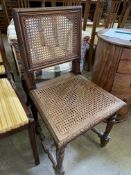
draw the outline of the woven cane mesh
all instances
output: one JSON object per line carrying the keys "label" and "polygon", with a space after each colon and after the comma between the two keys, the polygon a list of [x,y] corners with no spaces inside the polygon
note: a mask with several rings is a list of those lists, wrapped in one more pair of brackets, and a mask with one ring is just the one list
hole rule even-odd
{"label": "woven cane mesh", "polygon": [[58,80],[52,81],[47,85],[43,86],[41,89],[32,91],[31,96],[46,124],[54,136],[59,145],[66,143],[74,137],[78,135],[82,132],[87,130],[98,123],[111,115],[123,106],[124,102],[116,98],[89,81],[85,79],[80,76],[72,76],[71,77],[61,78],[56,79]]}
{"label": "woven cane mesh", "polygon": [[61,62],[69,61],[78,58],[80,58],[80,44],[79,46],[81,33],[80,32],[80,10],[79,12],[75,11],[75,13],[67,11],[63,12],[58,11],[60,12],[53,12],[53,15],[49,13],[43,14],[27,15],[28,16],[25,15],[21,18],[23,26],[24,36],[26,40],[25,44],[26,46],[28,60],[29,66],[30,68],[35,70],[35,68],[44,65],[44,67],[48,67],[51,64],[57,64]]}

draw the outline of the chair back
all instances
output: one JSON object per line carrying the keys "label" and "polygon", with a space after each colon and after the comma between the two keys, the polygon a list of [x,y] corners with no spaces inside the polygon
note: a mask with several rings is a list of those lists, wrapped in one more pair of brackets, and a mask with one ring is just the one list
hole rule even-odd
{"label": "chair back", "polygon": [[25,70],[28,71],[34,71],[70,61],[73,61],[73,64],[77,65],[77,69],[79,69],[79,65],[81,56],[81,9],[80,5],[75,7],[70,7],[40,8],[36,8],[30,9],[32,8],[22,9],[13,9],[13,16],[17,34],[20,51],[22,57],[24,62]]}
{"label": "chair back", "polygon": [[97,26],[99,25],[99,22],[101,18],[103,12],[104,4],[104,0],[98,0],[96,6],[96,8],[93,20],[93,24]]}
{"label": "chair back", "polygon": [[122,1],[120,0],[112,0],[110,9],[107,15],[105,22],[105,28],[113,28],[115,22],[117,18],[119,8]]}
{"label": "chair back", "polygon": [[93,24],[92,29],[91,38],[89,48],[88,64],[88,70],[90,70],[92,62],[92,58],[93,50],[94,42],[96,33],[96,29],[98,25],[99,27],[99,22],[101,18],[103,12],[104,4],[104,0],[98,0],[96,6],[95,12],[93,20]]}
{"label": "chair back", "polygon": [[91,5],[91,0],[86,0],[85,5],[84,16],[83,25],[83,29],[85,32],[86,28],[88,19]]}
{"label": "chair back", "polygon": [[120,19],[118,25],[119,28],[124,28],[124,27],[129,16],[131,12],[131,1],[127,1],[129,0],[125,1],[125,4],[123,1],[124,5],[122,12],[120,16]]}

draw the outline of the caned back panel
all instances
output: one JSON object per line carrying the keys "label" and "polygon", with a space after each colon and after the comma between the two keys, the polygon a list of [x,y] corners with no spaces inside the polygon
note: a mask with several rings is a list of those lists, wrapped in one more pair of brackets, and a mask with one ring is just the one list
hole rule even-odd
{"label": "caned back panel", "polygon": [[43,68],[62,63],[76,59],[80,59],[81,51],[81,7],[54,7],[56,8],[22,9],[15,9],[13,12],[14,20],[16,28],[21,55],[24,60],[25,66],[27,70],[32,70],[34,71],[38,69]]}

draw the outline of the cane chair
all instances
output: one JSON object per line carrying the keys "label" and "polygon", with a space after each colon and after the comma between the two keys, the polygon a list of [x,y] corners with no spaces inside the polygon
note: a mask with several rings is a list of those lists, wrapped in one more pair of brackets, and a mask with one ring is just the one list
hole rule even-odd
{"label": "cane chair", "polygon": [[[53,164],[56,175],[63,175],[64,171],[63,167],[64,151],[67,144],[90,129],[97,133],[100,138],[102,147],[109,141],[109,133],[115,121],[115,112],[125,105],[125,103],[97,86],[80,75],[81,40],[81,7],[78,6],[74,7],[67,7],[28,9],[13,9],[13,16],[18,36],[18,41],[25,68],[24,75],[28,93],[30,94],[30,100],[35,120],[38,122],[37,115],[37,111],[40,114],[54,141],[54,145],[56,146],[56,160],[51,152],[52,142],[47,142],[47,139],[42,140],[42,144],[45,151]],[[60,64],[68,61],[72,61],[72,74],[69,74],[55,78],[44,83],[41,87],[37,88],[34,81],[33,72],[50,66]],[[104,134],[100,133],[97,129],[93,127],[107,118],[107,126]],[[53,32],[55,26],[58,31],[57,40]],[[54,25],[54,17],[56,22]]]}
{"label": "cane chair", "polygon": [[[39,163],[39,157],[37,152],[35,136],[35,122],[24,103],[19,95],[9,70],[7,67],[10,64],[6,64],[6,69],[5,68],[6,78],[0,78],[0,122],[0,137],[1,139],[10,135],[15,134],[23,130],[27,129],[29,133],[29,136],[33,153],[34,158],[35,160],[35,164],[38,165]],[[0,33],[0,52],[3,57],[2,56],[3,61],[5,58],[7,63],[7,60],[4,48],[2,38]]]}
{"label": "cane chair", "polygon": [[131,12],[131,1],[126,0],[126,1],[123,2],[123,9],[121,14],[120,17],[118,24],[119,29],[120,28],[124,28],[127,20]]}

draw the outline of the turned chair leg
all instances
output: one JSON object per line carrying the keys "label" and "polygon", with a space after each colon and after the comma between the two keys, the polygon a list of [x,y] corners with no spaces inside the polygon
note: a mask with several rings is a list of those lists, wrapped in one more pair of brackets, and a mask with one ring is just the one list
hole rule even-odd
{"label": "turned chair leg", "polygon": [[55,175],[64,175],[65,173],[63,167],[63,163],[65,150],[65,146],[64,148],[60,148],[58,149],[57,147],[56,152],[56,156],[57,164],[55,168]]}
{"label": "turned chair leg", "polygon": [[37,149],[36,141],[35,128],[35,123],[33,119],[30,119],[29,122],[28,133],[29,131],[29,136],[31,144],[33,154],[36,166],[37,165],[40,163],[38,154]]}
{"label": "turned chair leg", "polygon": [[110,135],[111,129],[112,129],[116,119],[116,115],[115,115],[111,117],[107,120],[107,125],[105,131],[103,135],[101,135],[100,140],[102,148],[103,147],[109,142],[110,138],[109,133]]}

